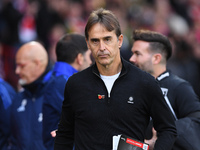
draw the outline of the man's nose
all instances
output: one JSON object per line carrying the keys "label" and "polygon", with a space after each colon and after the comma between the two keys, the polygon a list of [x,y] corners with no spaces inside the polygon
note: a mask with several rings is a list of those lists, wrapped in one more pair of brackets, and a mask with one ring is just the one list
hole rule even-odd
{"label": "man's nose", "polygon": [[136,61],[136,58],[134,54],[130,57],[129,61],[133,63],[137,62]]}
{"label": "man's nose", "polygon": [[100,48],[99,46],[100,50],[104,51],[102,50],[105,50],[105,43],[102,41],[100,41]]}
{"label": "man's nose", "polygon": [[15,70],[15,73],[18,74],[19,74],[20,70],[19,66],[17,66]]}

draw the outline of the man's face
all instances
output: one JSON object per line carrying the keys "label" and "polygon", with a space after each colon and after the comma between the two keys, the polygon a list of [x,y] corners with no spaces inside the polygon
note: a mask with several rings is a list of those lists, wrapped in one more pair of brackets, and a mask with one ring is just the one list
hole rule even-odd
{"label": "man's face", "polygon": [[104,26],[98,23],[94,25],[93,25],[89,31],[88,34],[89,35],[88,38],[87,42],[88,46],[91,51],[94,58],[97,64],[99,64],[103,66],[107,66],[110,65],[114,61],[117,56],[121,56],[120,55],[119,47],[122,45],[123,37],[121,34],[117,39],[117,37],[114,31],[109,32]]}
{"label": "man's face", "polygon": [[137,40],[139,41],[135,41],[132,47],[131,52],[132,50],[132,55],[130,59],[128,60],[131,62],[141,69],[150,73],[152,73],[153,69],[153,65],[152,60],[153,62],[153,56],[152,58],[153,54],[149,51],[149,44],[148,42]]}
{"label": "man's face", "polygon": [[37,77],[37,66],[35,62],[36,61],[34,61],[30,59],[28,59],[28,57],[20,53],[16,55],[16,69],[15,71],[17,75],[19,75],[20,80],[19,81],[20,84],[23,85],[29,84],[33,82],[33,81],[37,79],[38,75]]}

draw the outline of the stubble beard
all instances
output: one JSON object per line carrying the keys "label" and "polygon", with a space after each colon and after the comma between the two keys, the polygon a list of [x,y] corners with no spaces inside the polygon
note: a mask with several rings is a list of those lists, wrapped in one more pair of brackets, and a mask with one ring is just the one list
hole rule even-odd
{"label": "stubble beard", "polygon": [[27,84],[27,81],[23,79],[19,79],[18,83],[22,86]]}

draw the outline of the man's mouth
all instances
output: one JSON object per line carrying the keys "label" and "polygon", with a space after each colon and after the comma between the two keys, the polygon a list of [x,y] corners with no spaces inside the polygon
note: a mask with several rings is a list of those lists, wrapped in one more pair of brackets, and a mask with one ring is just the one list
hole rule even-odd
{"label": "man's mouth", "polygon": [[102,54],[104,55],[97,55],[102,58],[108,57],[107,56],[107,54]]}

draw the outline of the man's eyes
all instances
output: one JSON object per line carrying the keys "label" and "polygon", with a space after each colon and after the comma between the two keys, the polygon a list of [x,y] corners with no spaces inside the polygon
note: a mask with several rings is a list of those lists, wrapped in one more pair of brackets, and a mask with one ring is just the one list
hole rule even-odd
{"label": "man's eyes", "polygon": [[93,39],[91,40],[93,44],[98,44],[99,40],[95,39]]}
{"label": "man's eyes", "polygon": [[23,68],[27,65],[25,64],[17,64],[17,67],[22,68]]}
{"label": "man's eyes", "polygon": [[140,54],[141,53],[135,52],[133,52],[132,55],[139,56]]}
{"label": "man's eyes", "polygon": [[105,38],[104,42],[105,41],[106,42],[110,42],[111,40],[111,38]]}
{"label": "man's eyes", "polygon": [[[91,43],[95,45],[98,45],[100,42],[100,40],[98,39],[91,39]],[[109,36],[108,38],[104,38],[103,41],[105,44],[109,44],[111,42],[111,38]]]}

